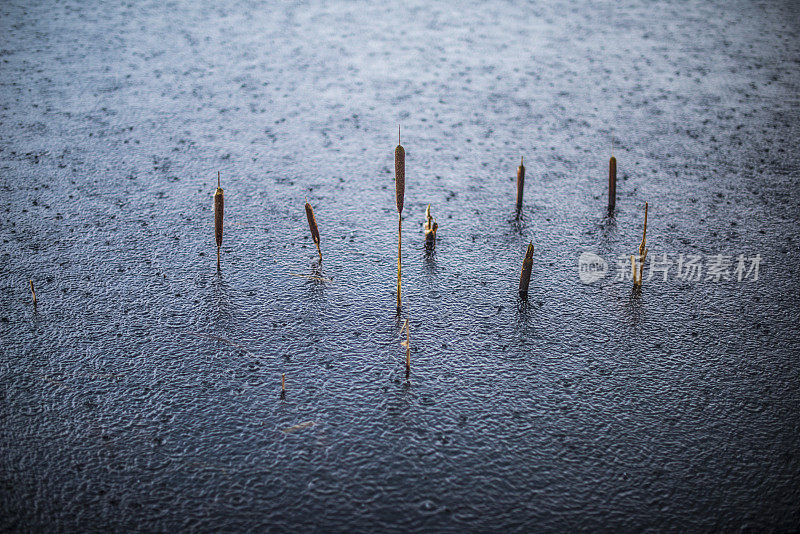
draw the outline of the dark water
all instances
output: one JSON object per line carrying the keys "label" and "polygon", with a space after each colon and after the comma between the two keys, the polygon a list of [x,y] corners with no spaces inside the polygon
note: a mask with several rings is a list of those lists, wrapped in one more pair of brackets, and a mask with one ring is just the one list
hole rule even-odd
{"label": "dark water", "polygon": [[[3,3],[0,12],[0,181],[3,193],[0,376],[0,530],[385,530],[790,530],[800,521],[799,211],[800,13],[793,3],[493,3],[488,5],[319,3],[293,4],[178,2]],[[732,256],[731,281],[652,278],[637,295],[628,281],[617,281],[616,257],[639,249],[646,200],[650,255]],[[392,156],[399,122],[407,154],[402,315],[395,311],[396,224]],[[227,202],[221,276],[216,274],[211,205],[218,170]],[[310,281],[316,254],[302,210],[305,198],[315,206],[328,282]],[[610,263],[610,275],[592,285],[579,282],[577,257],[590,250]],[[619,168],[617,214],[605,218],[607,163],[612,144]],[[536,246],[529,300],[521,303],[515,289],[528,240]],[[423,255],[422,215],[429,202],[440,226],[436,255]],[[513,220],[515,167],[523,154],[528,172],[522,221]],[[398,330],[410,318],[412,370],[406,381]],[[738,255],[762,258],[758,280],[733,273]],[[29,278],[35,282],[39,305],[30,305]],[[286,374],[287,398],[279,398],[281,372]]]}

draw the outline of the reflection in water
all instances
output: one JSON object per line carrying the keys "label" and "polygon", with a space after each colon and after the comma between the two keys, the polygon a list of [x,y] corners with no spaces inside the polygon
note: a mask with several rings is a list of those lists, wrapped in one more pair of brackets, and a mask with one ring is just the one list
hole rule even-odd
{"label": "reflection in water", "polygon": [[634,325],[639,324],[642,317],[642,290],[641,286],[633,286],[630,291],[626,307],[625,308],[628,316]]}

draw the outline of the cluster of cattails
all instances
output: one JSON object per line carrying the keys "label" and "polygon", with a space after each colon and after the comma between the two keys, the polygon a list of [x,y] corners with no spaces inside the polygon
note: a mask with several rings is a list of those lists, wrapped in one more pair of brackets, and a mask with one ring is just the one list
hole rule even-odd
{"label": "cluster of cattails", "polygon": [[[395,179],[396,207],[398,214],[397,309],[400,310],[402,301],[401,293],[402,267],[402,217],[405,189],[405,149],[400,143],[400,130],[398,127],[398,144],[395,149]],[[215,238],[217,247],[217,268],[220,269],[220,249],[222,244],[224,207],[224,192],[220,185],[220,174],[218,171],[218,186],[214,195]],[[639,250],[639,261],[637,266],[636,256],[631,256],[632,275],[634,287],[641,287],[644,263],[647,256],[646,239],[648,206],[646,202],[643,235]],[[526,249],[519,281],[519,294],[522,299],[527,298],[533,262],[534,245],[531,241]],[[424,234],[425,249],[432,252],[435,248],[438,224],[431,214],[431,207],[429,203],[425,212]],[[613,153],[609,160],[608,195],[608,214],[613,214],[616,204],[617,163]],[[322,260],[319,231],[313,208],[307,201],[305,210],[312,238],[317,250],[321,264]],[[525,174],[524,157],[522,157],[517,171],[516,190],[516,211],[518,217],[522,209],[523,201]],[[402,343],[406,348],[406,372],[410,372],[410,326],[407,318],[402,329],[406,331],[406,340]],[[285,373],[281,378],[281,393],[285,395]],[[32,280],[30,284],[34,304],[37,302]]]}

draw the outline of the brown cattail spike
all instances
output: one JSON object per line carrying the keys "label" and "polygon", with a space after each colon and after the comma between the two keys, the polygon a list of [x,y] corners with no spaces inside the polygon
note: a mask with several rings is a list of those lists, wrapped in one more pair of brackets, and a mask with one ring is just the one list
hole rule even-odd
{"label": "brown cattail spike", "polygon": [[609,186],[608,209],[610,213],[615,209],[616,195],[616,183],[617,173],[616,158],[613,156],[611,156],[609,162]]}
{"label": "brown cattail spike", "polygon": [[403,209],[405,185],[405,152],[402,145],[398,144],[395,150],[395,174],[396,196],[396,205],[398,213],[402,213]]}
{"label": "brown cattail spike", "polygon": [[37,304],[37,300],[35,291],[32,279],[29,279],[30,288],[32,293],[33,303],[35,305]]}
{"label": "brown cattail spike", "polygon": [[522,299],[527,298],[529,284],[531,275],[534,247],[531,241],[527,248],[522,268],[519,286],[519,294]]}
{"label": "brown cattail spike", "polygon": [[214,197],[214,208],[215,230],[215,237],[217,248],[217,267],[220,271],[220,248],[222,243],[223,233],[224,200],[224,194],[223,190],[220,186],[220,175],[218,171],[218,187],[215,192]]}
{"label": "brown cattail spike", "polygon": [[525,157],[522,157],[520,165],[517,170],[517,186],[516,209],[518,213],[522,209],[523,195],[524,190],[525,168],[523,162]]}
{"label": "brown cattail spike", "polygon": [[319,257],[321,263],[322,259],[320,245],[320,236],[313,209],[310,204],[306,201],[305,208],[307,218],[313,240],[318,250]]}
{"label": "brown cattail spike", "polygon": [[436,239],[436,233],[438,229],[438,224],[432,216],[430,212],[430,203],[426,209],[426,221],[424,225],[425,241],[425,246],[426,250],[431,251],[435,249]]}
{"label": "brown cattail spike", "polygon": [[285,392],[285,373],[282,373],[281,384],[281,390],[284,394]]}
{"label": "brown cattail spike", "polygon": [[[398,270],[397,293],[397,307],[401,308],[401,241],[402,219],[402,214],[404,198],[405,184],[405,150],[399,143],[395,150],[395,174],[396,196],[396,205],[399,216],[398,233]],[[400,132],[398,127],[398,144],[400,139]]]}

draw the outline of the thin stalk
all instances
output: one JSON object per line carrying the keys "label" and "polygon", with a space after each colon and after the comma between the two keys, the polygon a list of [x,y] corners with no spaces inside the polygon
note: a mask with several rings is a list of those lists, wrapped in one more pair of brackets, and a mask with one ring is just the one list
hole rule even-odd
{"label": "thin stalk", "polygon": [[608,208],[609,212],[613,212],[615,208],[616,196],[616,185],[617,173],[616,158],[612,155],[609,161],[609,189]]}
{"label": "thin stalk", "polygon": [[399,216],[398,225],[398,265],[397,272],[398,276],[397,281],[397,308],[399,309],[401,306],[401,248],[402,218],[403,217]]}
{"label": "thin stalk", "polygon": [[214,197],[215,238],[217,247],[217,270],[220,271],[220,248],[222,243],[223,235],[224,202],[224,192],[220,185],[220,174],[218,170],[218,187],[215,192]]}
{"label": "thin stalk", "polygon": [[525,170],[524,163],[524,157],[525,156],[521,157],[521,161],[520,165],[517,170],[517,189],[516,206],[516,210],[518,213],[521,211],[522,207],[524,188]]}

